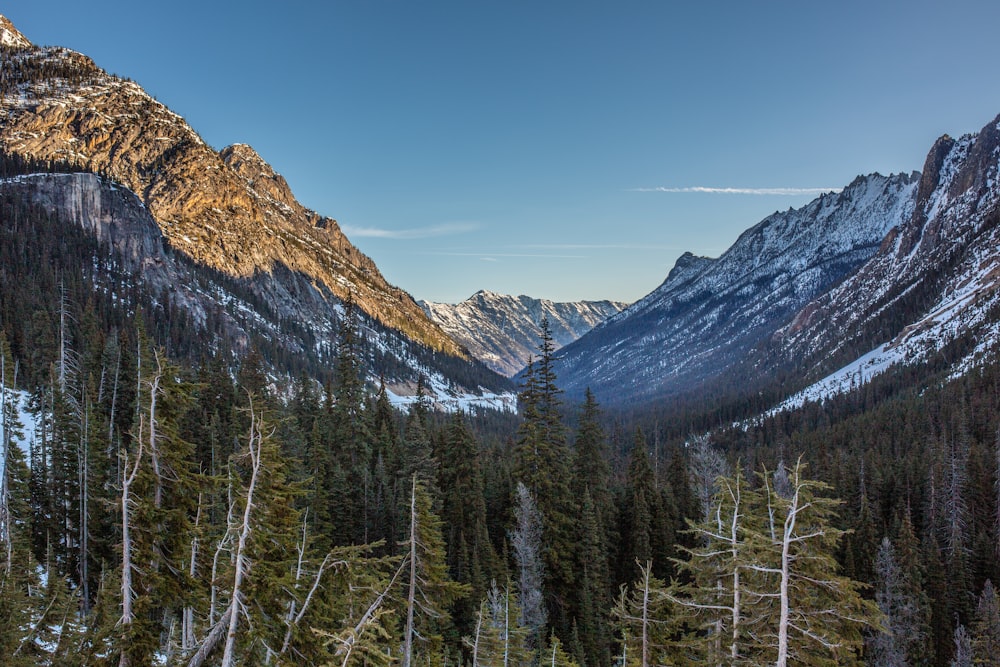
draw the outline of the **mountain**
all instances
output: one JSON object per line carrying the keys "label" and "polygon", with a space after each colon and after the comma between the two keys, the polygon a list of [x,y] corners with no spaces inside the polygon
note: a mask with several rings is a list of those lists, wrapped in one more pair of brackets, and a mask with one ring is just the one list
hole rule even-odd
{"label": "mountain", "polygon": [[944,363],[951,374],[962,374],[996,351],[1000,331],[1000,125],[1000,115],[979,132],[954,139],[945,134],[929,151],[916,195],[914,210],[902,226],[890,232],[875,255],[851,276],[804,307],[792,320],[775,332],[769,354],[759,359],[764,364],[800,359],[807,378],[822,379],[790,400],[789,405],[808,399],[820,399],[868,380],[894,364]]}
{"label": "mountain", "polygon": [[[161,274],[141,272],[153,291],[170,284],[177,288],[179,305],[191,308],[192,322],[204,324],[206,311],[232,311],[234,321],[268,321],[288,354],[311,350],[315,375],[322,372],[335,341],[345,302],[355,303],[372,344],[370,358],[378,360],[378,376],[391,369],[388,379],[402,394],[413,393],[418,375],[430,376],[430,385],[449,389],[450,395],[508,390],[509,383],[485,370],[472,369],[470,356],[433,323],[408,293],[386,282],[375,263],[352,245],[334,220],[307,209],[295,199],[288,184],[249,146],[238,144],[216,152],[186,122],[131,81],[105,73],[86,56],[61,47],[34,47],[7,19],[0,16],[0,150],[36,166],[38,171],[71,170],[101,175],[102,179],[60,178],[12,185],[64,218],[98,233],[117,233],[84,220],[76,202],[98,202],[90,213],[101,212],[116,189],[131,191],[138,200],[127,207],[131,221],[140,228],[138,245],[119,253],[158,253],[153,245],[170,251],[164,257],[145,255],[142,264],[179,264]],[[214,306],[210,306],[177,276],[193,266],[216,272]],[[222,328],[236,337],[225,344],[238,352],[250,338],[250,330],[242,326]],[[244,294],[239,298],[220,287],[224,283]],[[256,316],[236,313],[238,301]],[[114,216],[104,219],[128,226]]]}
{"label": "mountain", "polygon": [[683,254],[658,289],[561,350],[555,369],[562,384],[569,392],[580,393],[588,386],[604,402],[644,401],[686,393],[724,377],[736,365],[749,358],[757,346],[768,340],[802,308],[851,274],[876,253],[885,235],[910,217],[916,205],[920,176],[916,173],[885,176],[875,174],[858,178],[840,192],[825,194],[804,207],[773,214],[743,233],[719,259]]}
{"label": "mountain", "polygon": [[541,321],[547,318],[553,340],[557,349],[574,341],[598,324],[626,307],[626,303],[606,301],[555,302],[523,296],[502,295],[488,291],[479,291],[466,300],[454,305],[421,301],[420,304],[431,318],[450,336],[490,368],[504,375],[513,376],[527,365],[530,355],[537,355],[541,337]]}

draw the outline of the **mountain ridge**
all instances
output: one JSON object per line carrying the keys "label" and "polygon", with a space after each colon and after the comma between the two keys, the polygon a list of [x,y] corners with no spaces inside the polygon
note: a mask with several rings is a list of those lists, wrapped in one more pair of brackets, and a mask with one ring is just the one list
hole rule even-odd
{"label": "mountain ridge", "polygon": [[339,300],[351,299],[372,317],[432,348],[461,358],[468,355],[439,329],[404,290],[388,284],[373,261],[353,246],[333,219],[305,208],[295,199],[287,183],[251,147],[240,143],[215,152],[180,116],[148,95],[137,83],[107,74],[86,56],[62,47],[35,47],[3,17],[4,71],[0,79],[0,142],[9,152],[36,160],[61,161],[107,175],[134,191],[149,209],[170,244],[197,260],[236,277],[271,271],[279,263],[324,284]]}
{"label": "mountain ridge", "polygon": [[604,402],[620,402],[625,395],[644,401],[683,393],[720,376],[745,357],[797,311],[854,270],[875,253],[887,232],[907,218],[914,207],[919,175],[915,172],[908,174],[860,176],[840,192],[824,194],[803,207],[775,213],[743,232],[730,248],[718,258],[701,258],[688,253],[681,256],[660,287],[562,350],[555,369],[568,391],[580,393],[589,386]]}
{"label": "mountain ridge", "polygon": [[608,300],[569,302],[558,302],[521,295],[515,296],[481,290],[458,304],[445,304],[423,301],[419,302],[426,312],[447,333],[487,366],[504,375],[512,376],[525,367],[530,357],[537,354],[541,340],[541,321],[547,319],[556,350],[575,340],[611,315],[621,311],[627,304]]}

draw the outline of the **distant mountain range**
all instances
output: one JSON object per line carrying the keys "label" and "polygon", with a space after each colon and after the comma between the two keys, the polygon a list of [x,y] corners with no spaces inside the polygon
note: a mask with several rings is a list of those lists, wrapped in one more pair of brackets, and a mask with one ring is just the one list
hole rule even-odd
{"label": "distant mountain range", "polygon": [[480,291],[466,300],[454,305],[421,301],[420,304],[431,318],[450,336],[490,368],[504,375],[512,376],[525,367],[532,355],[537,356],[541,339],[541,325],[543,318],[548,320],[551,335],[557,349],[576,340],[601,322],[628,306],[623,302],[604,301],[556,302],[524,296],[510,296],[487,291]]}

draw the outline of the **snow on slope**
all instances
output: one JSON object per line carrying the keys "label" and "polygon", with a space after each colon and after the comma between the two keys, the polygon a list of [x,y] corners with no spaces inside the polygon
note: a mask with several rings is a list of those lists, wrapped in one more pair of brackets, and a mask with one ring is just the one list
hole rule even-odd
{"label": "snow on slope", "polygon": [[625,303],[606,301],[557,302],[525,296],[510,296],[482,290],[459,304],[443,304],[423,301],[419,302],[430,317],[447,333],[493,370],[511,377],[527,365],[530,356],[536,356],[541,342],[541,321],[547,318],[556,350],[574,341],[603,321],[626,307]]}
{"label": "snow on slope", "polygon": [[817,349],[831,356],[857,334],[867,321],[907,308],[903,301],[921,291],[931,291],[927,307],[883,343],[776,406],[770,414],[852,390],[896,364],[914,364],[925,360],[956,338],[972,336],[976,343],[970,353],[952,365],[952,377],[965,373],[997,353],[1000,344],[1000,126],[1000,116],[979,133],[955,140],[945,137],[937,142],[929,155],[917,207],[911,219],[865,266],[825,297],[823,302],[807,309],[783,333],[789,355],[807,355]]}
{"label": "snow on slope", "polygon": [[887,232],[907,220],[914,206],[918,174],[887,176],[876,174],[858,178],[840,193],[823,195],[803,208],[775,213],[743,233],[723,255],[716,259],[683,255],[659,288],[564,349],[555,369],[566,390],[578,392],[589,386],[600,400],[615,402],[630,398],[648,399],[684,392],[722,374],[747,357],[753,347],[768,338],[797,311],[873,256]]}
{"label": "snow on slope", "polygon": [[[5,401],[15,405],[15,416],[16,424],[11,433],[11,443],[19,448],[24,454],[24,460],[29,460],[30,443],[35,439],[35,427],[36,423],[34,415],[29,411],[29,397],[26,392],[6,388],[5,395],[0,396],[0,414],[2,414],[2,406]],[[4,420],[0,418],[0,474],[3,473],[5,462],[3,444],[7,442],[8,435],[5,430]]]}

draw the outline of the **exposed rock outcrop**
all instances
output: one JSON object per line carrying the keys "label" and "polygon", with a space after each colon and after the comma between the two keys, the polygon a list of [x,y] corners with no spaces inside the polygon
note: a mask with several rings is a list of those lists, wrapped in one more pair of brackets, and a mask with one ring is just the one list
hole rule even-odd
{"label": "exposed rock outcrop", "polygon": [[235,145],[216,153],[182,118],[151,97],[136,83],[109,75],[83,55],[58,47],[35,48],[0,16],[4,45],[0,78],[0,145],[7,151],[38,160],[61,161],[110,177],[138,194],[172,246],[199,262],[235,277],[271,272],[280,265],[322,286],[338,299],[352,299],[365,313],[429,347],[460,357],[465,353],[433,323],[407,292],[388,284],[373,261],[355,248],[341,231],[336,221],[304,208],[295,199],[287,183],[249,146]]}

